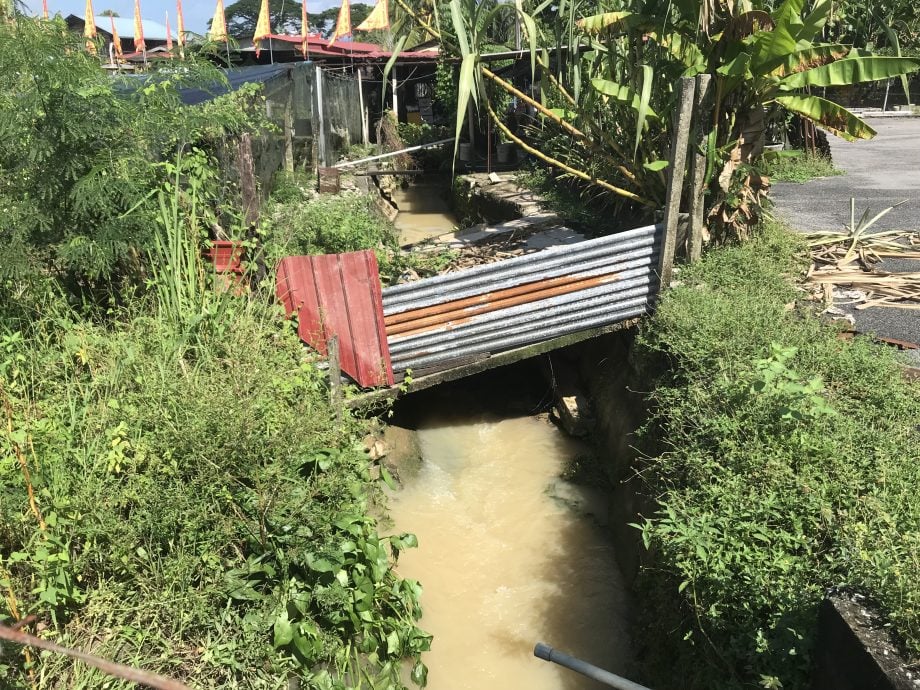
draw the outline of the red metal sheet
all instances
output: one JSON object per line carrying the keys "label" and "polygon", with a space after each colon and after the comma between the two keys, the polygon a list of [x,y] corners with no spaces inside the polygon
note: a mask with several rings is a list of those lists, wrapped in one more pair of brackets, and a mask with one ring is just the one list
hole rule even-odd
{"label": "red metal sheet", "polygon": [[296,311],[299,319],[299,336],[324,355],[327,351],[327,342],[333,335],[338,336],[341,368],[363,387],[393,385],[394,381],[384,324],[381,289],[376,256],[370,250],[337,255],[285,257],[279,265],[276,289],[278,297],[289,315]]}

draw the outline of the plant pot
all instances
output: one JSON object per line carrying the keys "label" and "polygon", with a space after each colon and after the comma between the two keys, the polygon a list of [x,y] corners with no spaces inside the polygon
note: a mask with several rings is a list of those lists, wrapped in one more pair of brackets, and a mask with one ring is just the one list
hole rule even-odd
{"label": "plant pot", "polygon": [[206,253],[206,257],[210,259],[218,273],[223,273],[228,272],[239,273],[243,273],[242,263],[244,248],[241,241],[226,241],[216,240],[211,242],[211,249]]}
{"label": "plant pot", "polygon": [[458,147],[458,158],[460,161],[467,162],[471,160],[472,154],[472,148],[471,144],[467,143],[460,143]]}
{"label": "plant pot", "polygon": [[499,143],[497,150],[497,159],[499,163],[508,163],[512,161],[515,153],[515,144],[510,142]]}

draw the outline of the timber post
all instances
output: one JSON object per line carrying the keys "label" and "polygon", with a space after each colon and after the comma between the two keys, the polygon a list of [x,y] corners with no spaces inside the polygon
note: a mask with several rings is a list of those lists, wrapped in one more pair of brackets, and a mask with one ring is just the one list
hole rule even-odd
{"label": "timber post", "polygon": [[330,392],[330,402],[338,421],[342,421],[343,397],[341,378],[341,370],[339,344],[339,340],[337,335],[333,335],[327,343],[329,370]]}
{"label": "timber post", "polygon": [[293,82],[289,82],[287,95],[285,101],[283,117],[283,142],[284,164],[284,170],[289,173],[294,173],[294,153],[293,146],[294,128],[293,105],[293,95],[294,89]]}
{"label": "timber post", "polygon": [[694,103],[695,83],[693,77],[682,77],[679,83],[678,107],[673,121],[674,133],[671,144],[668,184],[666,195],[664,220],[665,231],[660,250],[658,271],[659,279],[659,295],[670,286],[676,249],[680,206]]}
{"label": "timber post", "polygon": [[693,150],[690,163],[690,207],[688,260],[692,263],[701,259],[705,222],[704,216],[705,206],[705,181],[708,153],[708,131],[712,124],[712,103],[711,74],[701,74],[696,77],[694,107]]}

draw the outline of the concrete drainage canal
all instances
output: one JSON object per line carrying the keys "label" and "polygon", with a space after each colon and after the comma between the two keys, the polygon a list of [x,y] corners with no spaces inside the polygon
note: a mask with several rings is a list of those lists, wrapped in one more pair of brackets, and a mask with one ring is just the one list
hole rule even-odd
{"label": "concrete drainage canal", "polygon": [[429,667],[429,686],[438,690],[575,689],[607,687],[571,671],[533,657],[534,644],[541,640],[617,674],[628,675],[629,654],[627,601],[606,524],[608,489],[593,474],[589,448],[559,431],[545,412],[553,393],[532,361],[412,395],[398,403],[392,423],[415,431],[417,457],[403,457],[398,470],[402,487],[389,498],[394,530],[415,532],[420,547],[404,552],[398,566],[403,576],[419,580],[424,587],[422,627],[434,634],[434,645],[425,660]]}

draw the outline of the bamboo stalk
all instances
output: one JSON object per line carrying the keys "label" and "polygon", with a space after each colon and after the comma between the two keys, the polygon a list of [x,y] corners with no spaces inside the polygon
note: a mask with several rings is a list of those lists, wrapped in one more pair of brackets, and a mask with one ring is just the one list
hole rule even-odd
{"label": "bamboo stalk", "polygon": [[543,153],[529,145],[512,132],[502,121],[492,106],[490,100],[485,100],[488,113],[501,131],[510,139],[524,150],[546,163],[580,179],[584,180],[616,194],[651,208],[655,208],[656,204],[636,194],[589,175]]}
{"label": "bamboo stalk", "polygon": [[[515,87],[510,83],[504,80],[485,66],[480,65],[481,73],[509,93],[535,108],[544,116],[572,135],[592,145],[592,140],[583,132],[563,119],[544,106]],[[622,174],[633,182],[637,181],[635,174],[625,167],[622,163],[618,163],[605,156]],[[616,152],[622,156],[622,150],[615,146]]]}

